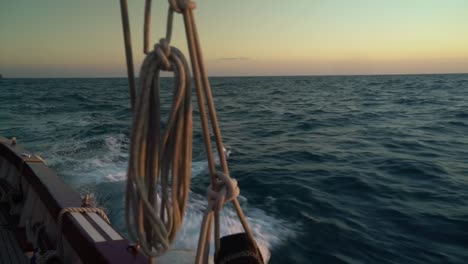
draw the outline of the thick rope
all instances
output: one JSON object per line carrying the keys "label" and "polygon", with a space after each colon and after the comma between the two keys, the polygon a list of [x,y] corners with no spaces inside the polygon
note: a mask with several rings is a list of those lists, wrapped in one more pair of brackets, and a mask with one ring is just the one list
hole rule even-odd
{"label": "thick rope", "polygon": [[131,109],[133,110],[135,102],[135,79],[133,63],[133,59],[131,41],[131,35],[129,23],[127,0],[120,0],[122,23],[124,37],[125,49],[127,69],[127,73],[129,82],[129,86]]}
{"label": "thick rope", "polygon": [[[202,223],[197,251],[196,263],[208,263],[211,227],[214,223],[215,253],[220,249],[220,227],[219,214],[225,203],[232,201],[238,216],[249,238],[256,244],[249,226],[237,198],[240,192],[235,179],[231,179],[223,147],[222,139],[210,86],[202,56],[197,30],[193,14],[195,3],[189,0],[169,0],[170,7],[168,13],[166,38],[161,40],[152,52],[148,53],[150,29],[150,14],[151,0],[146,0],[144,24],[144,52],[147,56],[142,66],[140,74],[140,87],[137,93],[133,115],[132,134],[127,186],[126,212],[127,224],[132,238],[138,241],[143,251],[150,256],[156,256],[168,249],[182,221],[189,189],[192,140],[192,125],[190,101],[188,66],[180,51],[169,46],[172,32],[173,13],[177,12],[183,15],[194,80],[196,87],[211,183],[208,189],[208,204]],[[161,140],[160,135],[159,84],[159,70],[173,71],[176,82],[175,95],[170,116]],[[216,164],[211,143],[209,124],[211,122],[222,172],[216,172]],[[168,186],[171,179],[172,188],[169,195]],[[161,193],[160,199],[156,194],[156,190]],[[209,117],[205,114],[207,106]],[[172,178],[168,176],[172,170]]]}
{"label": "thick rope", "polygon": [[[220,162],[223,172],[221,179],[215,170],[215,162],[212,151],[207,118],[204,114],[201,115],[203,131],[211,178],[211,191],[220,193],[219,195],[224,196],[222,186],[228,186],[234,183],[229,175],[229,171],[225,155],[224,155],[222,138],[217,118],[216,111],[209,81],[204,63],[193,11],[194,6],[186,4],[188,0],[181,0],[176,3],[183,14],[188,44],[199,102],[200,113],[206,113],[203,98],[205,96],[207,103],[213,131],[215,136],[215,140]],[[210,238],[209,231],[204,231],[205,227],[211,224],[212,214],[214,214],[215,244],[215,252],[218,252],[220,247],[220,232],[219,213],[221,208],[212,209],[208,206],[202,225],[202,230],[200,233],[197,252],[196,263],[207,263],[208,259]],[[237,198],[239,192],[235,195],[231,194],[226,202],[232,201],[240,221],[249,238],[254,244],[258,251],[259,251],[252,233],[242,209]],[[217,179],[221,180],[221,186],[217,185]],[[173,7],[176,0],[170,0]]]}
{"label": "thick rope", "polygon": [[[133,116],[131,143],[127,185],[126,206],[126,219],[131,237],[139,243],[143,252],[149,256],[158,256],[165,252],[169,247],[181,226],[185,211],[190,184],[192,153],[192,111],[190,99],[190,81],[188,73],[188,65],[182,53],[177,49],[169,46],[166,40],[162,39],[147,56],[141,67],[139,84]],[[161,121],[159,75],[161,70],[174,72],[175,85],[171,111],[165,124]]]}

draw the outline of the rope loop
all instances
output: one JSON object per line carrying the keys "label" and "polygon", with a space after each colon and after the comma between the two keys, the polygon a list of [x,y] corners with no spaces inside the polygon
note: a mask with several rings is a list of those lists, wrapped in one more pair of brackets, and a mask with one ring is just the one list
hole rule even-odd
{"label": "rope loop", "polygon": [[196,7],[196,3],[190,0],[169,0],[169,2],[171,9],[178,13],[182,13],[184,11],[182,10],[191,9],[195,9]]}
{"label": "rope loop", "polygon": [[[190,80],[188,63],[181,51],[174,47],[170,47],[167,40],[161,39],[159,43],[155,45],[155,50],[147,55],[141,67],[135,107],[132,122],[128,172],[127,171],[126,218],[129,235],[133,241],[138,241],[143,253],[150,257],[156,257],[167,251],[174,240],[182,224],[186,208],[191,176],[192,148],[192,114]],[[161,96],[160,70],[170,70],[174,72],[174,86],[170,111],[165,119],[161,108],[162,103],[165,97]]]}
{"label": "rope loop", "polygon": [[[220,250],[220,211],[226,202],[232,202],[241,223],[249,239],[256,245],[255,239],[237,198],[240,192],[237,181],[229,177],[229,168],[223,152],[223,143],[209,80],[203,60],[200,42],[193,12],[196,7],[195,1],[187,0],[168,0],[169,4],[165,39],[160,40],[152,52],[148,52],[151,16],[151,0],[146,0],[144,27],[144,52],[147,56],[140,69],[139,90],[135,89],[135,103],[132,107],[133,114],[129,164],[127,173],[126,220],[130,238],[139,242],[142,250],[148,257],[158,256],[168,250],[182,224],[186,208],[190,185],[192,154],[192,110],[190,102],[190,77],[188,64],[180,50],[169,46],[171,40],[174,12],[182,13],[183,17],[194,82],[197,94],[200,117],[211,180],[207,192],[209,203],[203,219],[197,248],[196,263],[208,263],[210,248],[211,225],[214,227],[215,253]],[[160,103],[160,70],[173,71],[175,77],[172,106],[166,125],[162,126]],[[217,172],[210,134],[210,124],[215,137],[216,147],[223,173]],[[124,32],[129,32],[126,5],[122,5]],[[126,53],[131,54],[130,43],[126,42]]]}
{"label": "rope loop", "polygon": [[227,175],[223,173],[218,171],[215,175],[216,179],[215,188],[211,183],[207,189],[207,194],[209,202],[208,209],[215,211],[220,211],[224,205],[224,204],[232,201],[238,197],[240,193],[240,189],[239,189],[237,180],[232,178]]}
{"label": "rope loop", "polygon": [[101,208],[91,207],[66,207],[61,210],[58,215],[58,221],[57,219],[59,231],[60,230],[61,232],[61,228],[63,221],[63,216],[67,213],[71,213],[75,212],[82,213],[96,213],[108,223],[110,224],[110,221],[105,212]]}
{"label": "rope loop", "polygon": [[154,45],[154,49],[158,59],[159,59],[160,63],[161,69],[167,71],[173,71],[173,69],[172,65],[170,61],[171,51],[171,47],[170,47],[168,42],[166,39],[162,38],[158,43]]}

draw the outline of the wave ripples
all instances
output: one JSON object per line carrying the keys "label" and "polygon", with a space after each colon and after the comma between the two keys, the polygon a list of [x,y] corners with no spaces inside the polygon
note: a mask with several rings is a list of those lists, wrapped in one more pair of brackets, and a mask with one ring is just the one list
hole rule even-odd
{"label": "wave ripples", "polygon": [[[245,207],[255,234],[265,253],[271,252],[270,263],[465,263],[468,258],[468,131],[468,75],[414,75],[408,76],[267,77],[231,78],[212,78],[213,91],[226,144],[233,147],[229,162],[233,177],[238,179],[241,189],[241,203]],[[92,192],[97,202],[107,209],[114,225],[125,234],[123,204],[128,151],[130,118],[126,79],[0,79],[0,134],[9,137],[16,136],[21,144],[43,156],[73,188],[81,192]],[[202,214],[206,204],[205,191],[208,181],[199,122],[195,119],[194,152],[191,194],[184,225],[173,247],[193,249],[196,245]],[[241,231],[233,209],[228,206],[223,213],[222,229],[225,234]],[[171,79],[163,79],[162,86],[170,91]]]}

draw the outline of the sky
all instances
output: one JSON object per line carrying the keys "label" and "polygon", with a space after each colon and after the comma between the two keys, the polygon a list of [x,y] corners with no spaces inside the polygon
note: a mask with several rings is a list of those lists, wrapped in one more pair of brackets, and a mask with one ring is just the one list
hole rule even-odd
{"label": "sky", "polygon": [[[197,0],[195,15],[209,76],[327,75],[447,73],[468,73],[468,1],[464,0],[233,0]],[[0,73],[7,77],[126,77],[126,68],[119,0],[0,0]],[[144,0],[128,0],[135,66],[137,72],[143,59],[142,42]],[[152,17],[152,44],[164,35],[168,4],[166,0],[153,0]],[[181,14],[175,14],[174,34],[171,45],[178,47],[188,56]]]}

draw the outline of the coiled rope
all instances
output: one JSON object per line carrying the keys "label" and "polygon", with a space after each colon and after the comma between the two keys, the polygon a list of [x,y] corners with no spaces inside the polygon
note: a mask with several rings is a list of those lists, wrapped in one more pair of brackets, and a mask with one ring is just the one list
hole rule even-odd
{"label": "coiled rope", "polygon": [[[126,212],[127,224],[131,237],[138,242],[145,254],[149,256],[158,256],[168,249],[182,222],[189,190],[192,153],[192,121],[190,101],[189,76],[188,66],[182,54],[178,49],[169,46],[172,32],[173,12],[181,13],[183,17],[197,96],[211,183],[207,190],[208,205],[204,215],[197,248],[196,263],[208,263],[211,233],[211,226],[214,226],[215,253],[220,249],[220,228],[219,213],[226,202],[233,202],[237,214],[250,240],[256,245],[248,223],[237,198],[240,192],[236,180],[230,177],[226,158],[223,153],[223,145],[210,85],[204,64],[193,12],[196,4],[189,0],[169,0],[169,7],[165,40],[161,39],[152,52],[148,52],[149,42],[149,29],[151,0],[146,0],[144,27],[144,51],[147,55],[141,67],[138,91],[132,91],[133,78],[129,72],[130,94],[136,94],[135,103],[132,102],[133,117],[126,200]],[[160,137],[161,126],[159,94],[159,73],[162,70],[174,72],[175,86],[172,107],[164,132]],[[127,12],[126,0],[121,0],[121,4],[128,69],[130,69],[131,59],[130,33]],[[211,143],[209,123],[211,123],[222,172],[217,171]],[[160,191],[160,198],[156,195]],[[167,189],[171,184],[171,190]]]}
{"label": "coiled rope", "polygon": [[[136,103],[134,108],[132,130],[126,201],[126,219],[131,237],[138,241],[144,253],[150,256],[157,256],[166,251],[176,235],[182,223],[186,205],[190,184],[192,152],[192,112],[190,100],[190,81],[188,73],[188,64],[180,51],[173,47],[169,47],[167,42],[163,38],[147,56],[142,65],[140,75],[139,88],[136,92]],[[174,71],[175,81],[174,93],[171,111],[162,133],[161,132],[163,124],[161,120],[159,75],[161,70]]]}

